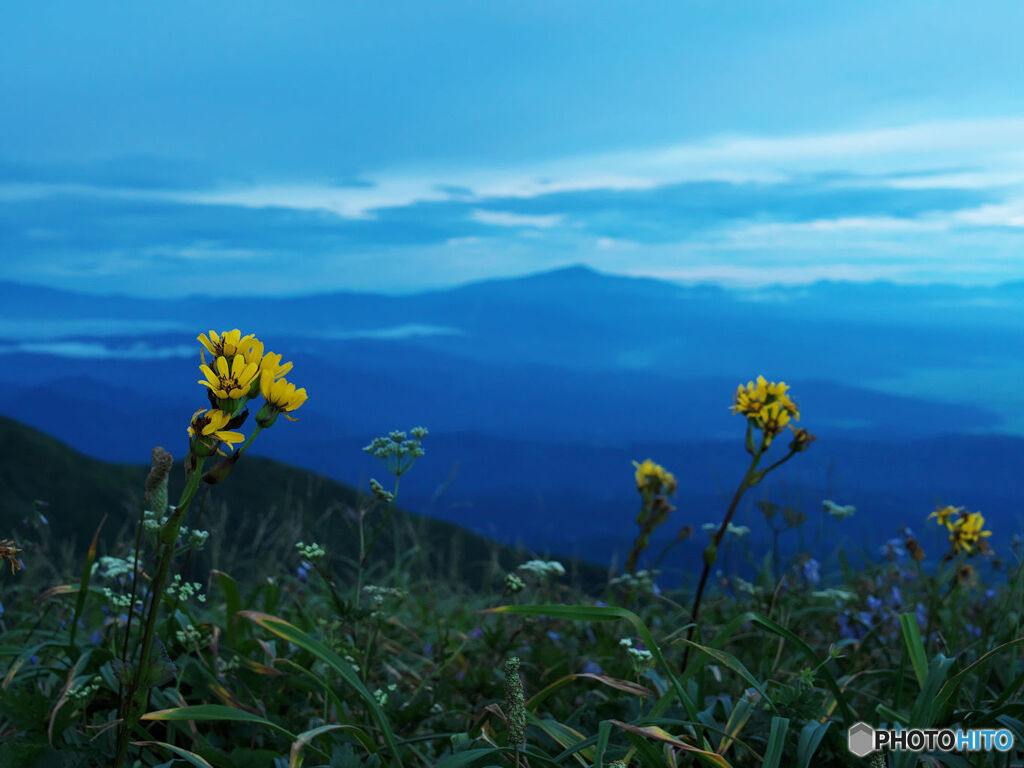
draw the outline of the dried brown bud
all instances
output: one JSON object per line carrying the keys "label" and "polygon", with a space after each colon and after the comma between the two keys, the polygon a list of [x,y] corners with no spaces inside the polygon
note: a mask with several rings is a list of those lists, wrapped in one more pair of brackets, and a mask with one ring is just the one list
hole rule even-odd
{"label": "dried brown bud", "polygon": [[805,451],[810,445],[810,443],[816,440],[816,436],[810,433],[806,429],[791,427],[794,433],[793,438],[789,446],[789,450],[795,453]]}
{"label": "dried brown bud", "polygon": [[166,479],[169,475],[173,462],[173,456],[159,445],[153,448],[151,456],[151,468],[145,482],[145,486],[147,499]]}
{"label": "dried brown bud", "polygon": [[5,539],[0,541],[0,561],[6,561],[10,563],[12,574],[17,570],[23,567],[21,561],[16,555],[22,550],[17,548],[12,540]]}
{"label": "dried brown bud", "polygon": [[916,562],[920,562],[924,560],[926,556],[924,550],[916,540],[911,537],[906,537],[905,546],[912,559]]}
{"label": "dried brown bud", "polygon": [[962,564],[956,568],[956,577],[958,582],[963,586],[974,586],[976,579],[975,572],[972,566],[968,564]]}

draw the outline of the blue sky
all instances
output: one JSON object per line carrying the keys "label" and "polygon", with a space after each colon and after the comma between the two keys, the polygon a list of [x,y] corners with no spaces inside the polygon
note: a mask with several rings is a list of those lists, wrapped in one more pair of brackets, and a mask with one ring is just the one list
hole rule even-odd
{"label": "blue sky", "polygon": [[221,292],[226,279],[232,293],[297,293],[340,288],[407,291],[582,262],[610,272],[732,284],[799,283],[823,278],[978,284],[1024,279],[1024,57],[1018,41],[1024,10],[1020,3],[903,3],[517,2],[103,3],[6,4],[0,19],[0,279],[137,295]]}

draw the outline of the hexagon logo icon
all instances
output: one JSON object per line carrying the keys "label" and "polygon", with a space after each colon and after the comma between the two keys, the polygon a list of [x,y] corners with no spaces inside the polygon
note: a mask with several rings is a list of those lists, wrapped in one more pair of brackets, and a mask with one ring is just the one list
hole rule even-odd
{"label": "hexagon logo icon", "polygon": [[859,757],[865,757],[874,751],[874,731],[873,727],[863,722],[858,722],[849,728],[848,733],[848,748],[851,753]]}

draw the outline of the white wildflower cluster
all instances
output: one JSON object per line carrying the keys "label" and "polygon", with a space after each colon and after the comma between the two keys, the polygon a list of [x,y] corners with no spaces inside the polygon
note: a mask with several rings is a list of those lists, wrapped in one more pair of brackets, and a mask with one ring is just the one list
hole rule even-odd
{"label": "white wildflower cluster", "polygon": [[419,458],[425,454],[420,442],[428,435],[428,430],[422,426],[411,429],[409,437],[404,431],[393,431],[388,436],[374,438],[370,444],[364,447],[363,451],[372,455],[383,462],[391,473],[397,476],[404,474],[415,462]]}
{"label": "white wildflower cluster", "polygon": [[636,669],[641,669],[650,665],[653,661],[653,656],[652,652],[646,649],[637,648],[633,646],[633,641],[629,638],[623,638],[619,641],[619,645],[625,649]]}
{"label": "white wildflower cluster", "polygon": [[102,680],[99,676],[95,676],[87,683],[81,683],[70,688],[67,693],[67,698],[79,703],[83,702],[99,691]]}
{"label": "white wildflower cluster", "polygon": [[840,505],[831,500],[827,499],[822,501],[823,510],[832,517],[839,520],[845,519],[854,515],[857,508],[853,505]]}
{"label": "white wildflower cluster", "polygon": [[360,669],[359,665],[356,663],[356,659],[351,655],[345,655],[344,657],[346,661],[350,664],[354,671],[358,672]]}
{"label": "white wildflower cluster", "polygon": [[384,489],[383,485],[375,479],[371,478],[369,482],[371,492],[378,501],[390,504],[394,499],[394,494]]}
{"label": "white wildflower cluster", "polygon": [[840,601],[845,602],[851,601],[857,599],[857,594],[837,589],[830,588],[825,590],[815,591],[811,593],[813,597]]}
{"label": "white wildflower cluster", "polygon": [[166,516],[162,517],[158,517],[154,511],[150,510],[145,510],[143,516],[143,527],[146,532],[151,533],[158,533],[167,520]]}
{"label": "white wildflower cluster", "polygon": [[737,576],[732,579],[733,586],[737,592],[753,596],[757,596],[763,593],[764,590],[752,583],[745,580]]}
{"label": "white wildflower cluster", "polygon": [[304,560],[311,561],[323,558],[326,553],[323,547],[316,543],[306,544],[300,541],[296,543],[296,548],[299,554]]}
{"label": "white wildflower cluster", "polygon": [[364,585],[363,592],[372,604],[378,607],[382,607],[387,600],[403,601],[408,595],[404,589],[372,585]]}
{"label": "white wildflower cluster", "polygon": [[200,602],[205,602],[206,596],[200,592],[202,585],[197,582],[184,582],[179,575],[175,575],[171,583],[166,589],[166,595],[172,599],[180,600],[184,602],[194,597]]}
{"label": "white wildflower cluster", "polygon": [[383,707],[387,705],[389,692],[394,693],[397,689],[397,684],[389,684],[386,691],[380,688],[376,689],[373,694],[379,706]]}
{"label": "white wildflower cluster", "polygon": [[217,657],[216,662],[216,667],[218,675],[224,675],[237,670],[242,666],[240,658],[236,656],[233,656],[225,660],[223,657]]}
{"label": "white wildflower cluster", "polygon": [[376,617],[380,615],[380,611],[388,600],[398,602],[405,601],[407,595],[406,591],[398,588],[370,585],[363,586],[363,594],[368,598],[371,608],[371,617]]}
{"label": "white wildflower cluster", "polygon": [[660,572],[656,570],[641,570],[634,574],[625,573],[611,579],[609,582],[610,587],[620,586],[630,590],[637,589],[646,592],[653,592],[657,591],[655,581]]}
{"label": "white wildflower cluster", "polygon": [[524,574],[532,576],[542,582],[555,577],[564,576],[566,572],[564,567],[560,562],[556,561],[531,560],[519,566],[518,570]]}
{"label": "white wildflower cluster", "polygon": [[127,594],[120,594],[115,592],[109,588],[104,588],[102,592],[105,598],[112,607],[121,610],[125,610],[131,607],[132,600],[131,596]]}
{"label": "white wildflower cluster", "polygon": [[93,567],[92,573],[104,579],[115,579],[132,574],[134,567],[134,554],[130,551],[128,557],[122,558],[107,556],[101,556],[98,561]]}
{"label": "white wildflower cluster", "polygon": [[200,642],[203,637],[202,631],[192,625],[188,625],[182,629],[175,632],[175,636],[180,645],[187,646],[191,646]]}
{"label": "white wildflower cluster", "polygon": [[[741,537],[750,534],[750,528],[746,526],[735,525],[729,522],[725,534],[727,536]],[[702,530],[713,533],[720,529],[720,524],[712,523],[706,523],[702,525]]]}
{"label": "white wildflower cluster", "polygon": [[182,526],[179,535],[179,541],[184,540],[185,545],[190,549],[194,551],[201,551],[205,546],[210,534],[208,531],[202,530],[190,529],[186,526]]}
{"label": "white wildflower cluster", "polygon": [[515,573],[509,573],[505,575],[504,586],[505,591],[514,594],[523,591],[526,587],[525,581]]}

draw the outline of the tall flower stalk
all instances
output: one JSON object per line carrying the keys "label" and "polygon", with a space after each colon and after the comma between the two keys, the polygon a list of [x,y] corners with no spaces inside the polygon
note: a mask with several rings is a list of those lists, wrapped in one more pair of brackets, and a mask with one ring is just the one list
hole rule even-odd
{"label": "tall flower stalk", "polygon": [[[724,517],[703,553],[703,567],[691,611],[691,623],[686,640],[691,641],[698,624],[700,607],[711,570],[717,560],[719,547],[745,492],[759,483],[768,473],[782,465],[796,454],[806,450],[815,437],[804,429],[797,428],[791,423],[800,419],[799,410],[788,394],[788,386],[783,382],[769,382],[760,375],[757,380],[738,386],[731,409],[733,413],[745,415],[747,424],[745,446],[752,459],[734,494]],[[788,428],[794,432],[787,454],[764,469],[758,469],[774,439]],[[687,645],[683,659],[683,669],[687,666],[691,645]]]}
{"label": "tall flower stalk", "polygon": [[[147,500],[160,520],[157,538],[156,569],[150,584],[149,602],[134,664],[128,661],[129,623],[126,630],[123,666],[126,688],[121,701],[121,718],[114,768],[123,768],[132,735],[138,728],[154,677],[153,652],[155,629],[186,513],[202,482],[213,484],[223,481],[260,432],[271,427],[280,413],[295,421],[288,413],[300,407],[307,398],[305,389],[297,389],[282,377],[291,370],[291,363],[281,364],[281,356],[264,352],[264,345],[251,334],[244,336],[236,329],[218,334],[215,330],[197,338],[202,345],[200,370],[204,377],[198,382],[206,387],[210,408],[198,410],[192,415],[187,430],[189,442],[185,463],[187,482],[176,506],[170,508],[166,503],[167,469],[171,459],[164,451],[159,459],[163,470],[158,478],[147,482]],[[236,431],[243,426],[248,416],[248,402],[262,394],[265,402],[255,417],[256,425],[248,437]],[[207,459],[223,457],[211,470],[203,471]],[[136,560],[132,605],[139,571]],[[205,351],[213,355],[212,365],[206,364]],[[159,465],[154,451],[154,473]],[[170,514],[161,520],[165,508]],[[234,446],[239,443],[240,447],[227,454]]]}

